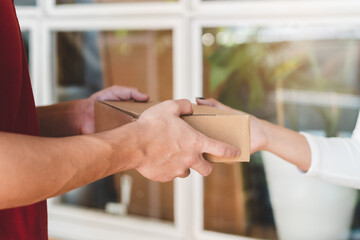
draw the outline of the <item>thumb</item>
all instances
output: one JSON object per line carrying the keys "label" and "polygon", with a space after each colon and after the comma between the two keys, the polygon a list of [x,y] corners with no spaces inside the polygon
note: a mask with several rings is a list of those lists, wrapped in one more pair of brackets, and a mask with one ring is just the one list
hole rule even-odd
{"label": "thumb", "polygon": [[240,150],[236,147],[232,145],[204,136],[204,141],[203,141],[205,144],[203,148],[203,152],[206,153],[219,157],[230,158],[235,158],[240,156]]}
{"label": "thumb", "polygon": [[177,106],[175,113],[175,114],[179,116],[184,115],[189,115],[193,114],[193,110],[192,105],[190,101],[186,99],[178,99],[180,100],[175,100],[173,101]]}

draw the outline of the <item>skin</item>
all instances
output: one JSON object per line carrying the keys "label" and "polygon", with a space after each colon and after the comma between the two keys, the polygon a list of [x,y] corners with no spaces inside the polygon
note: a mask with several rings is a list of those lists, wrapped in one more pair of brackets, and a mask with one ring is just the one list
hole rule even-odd
{"label": "skin", "polygon": [[206,176],[212,171],[212,164],[204,159],[201,155],[205,152],[218,156],[229,157],[235,157],[239,155],[239,150],[232,146],[209,138],[196,131],[178,117],[181,115],[193,113],[189,100],[166,101],[151,108],[144,112],[136,122],[105,132],[94,134],[94,117],[93,100],[129,100],[144,101],[148,100],[148,96],[135,89],[116,86],[99,92],[87,99],[37,108],[42,137],[25,136],[25,135],[0,132],[0,209],[28,205],[66,192],[115,173],[131,169],[135,169],[144,176],[152,180],[162,182],[170,181],[177,177],[185,177],[189,175],[191,168]]}
{"label": "skin", "polygon": [[[302,170],[307,172],[311,164],[311,149],[305,137],[297,132],[290,130],[257,118],[251,115],[250,118],[250,149],[251,153],[259,151],[268,151],[277,155],[287,161],[295,165]],[[204,105],[211,106],[230,111],[239,114],[246,114],[246,113],[236,110],[225,105],[214,99],[199,99],[195,99],[199,105]]]}
{"label": "skin", "polygon": [[94,101],[99,100],[115,100],[124,101],[133,99],[140,102],[145,102],[149,100],[149,96],[138,91],[137,89],[133,88],[118,86],[112,86],[112,87],[102,90],[85,99],[75,101],[71,101],[43,107],[37,107],[37,111],[41,132],[41,136],[50,137],[61,137],[85,134],[91,134],[95,132],[94,125]]}

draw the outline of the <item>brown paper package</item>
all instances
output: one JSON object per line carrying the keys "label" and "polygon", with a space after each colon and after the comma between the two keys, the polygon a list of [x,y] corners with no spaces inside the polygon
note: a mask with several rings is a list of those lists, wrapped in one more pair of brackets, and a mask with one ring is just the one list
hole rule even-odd
{"label": "brown paper package", "polygon": [[[240,115],[216,108],[205,106],[193,105],[193,115],[180,116],[185,121],[195,129],[207,136],[220,141],[228,143],[239,148],[241,152],[240,156],[236,158],[223,158],[204,153],[204,158],[212,162],[249,162],[250,158],[250,141],[249,143],[250,133],[249,122],[250,116],[245,114]],[[130,101],[97,101],[95,104],[95,128],[97,132],[109,130],[136,121],[145,110],[158,103],[159,102],[152,102],[142,103]]]}

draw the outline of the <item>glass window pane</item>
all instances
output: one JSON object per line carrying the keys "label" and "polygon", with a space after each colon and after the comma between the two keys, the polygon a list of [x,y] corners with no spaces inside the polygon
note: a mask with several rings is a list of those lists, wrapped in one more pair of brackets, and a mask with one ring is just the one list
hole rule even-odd
{"label": "glass window pane", "polygon": [[26,54],[27,60],[28,60],[28,64],[30,67],[29,56],[29,44],[30,32],[28,31],[22,31],[21,34],[22,32],[22,37],[23,41]]}
{"label": "glass window pane", "polygon": [[179,0],[56,0],[56,4],[58,5],[63,4],[81,4],[98,3],[125,3],[148,2],[176,2]]}
{"label": "glass window pane", "polygon": [[[217,98],[223,103],[270,121],[298,131],[304,131],[315,135],[330,136],[350,136],[356,122],[360,106],[360,79],[359,75],[360,57],[360,28],[337,28],[330,26],[292,27],[232,27],[203,29],[203,70],[204,96]],[[213,173],[204,181],[204,225],[206,230],[267,239],[348,239],[349,234],[355,236],[359,229],[359,211],[357,205],[357,191],[323,182],[303,176],[296,167],[286,164],[284,160],[264,153],[252,154],[250,164],[242,163],[229,166],[216,164]]]}
{"label": "glass window pane", "polygon": [[[245,0],[203,0],[201,1],[208,2],[236,2],[247,1]],[[271,1],[275,2],[274,1],[278,2],[285,1],[294,1],[292,0],[265,0],[267,1]],[[254,2],[259,1],[265,1],[263,0],[253,0]],[[305,1],[314,1],[312,0],[302,0]]]}
{"label": "glass window pane", "polygon": [[[53,34],[54,50],[54,83],[55,101],[64,101],[88,97],[93,93],[105,87],[117,84],[118,85],[136,87],[150,95],[151,99],[158,100],[172,99],[173,79],[172,53],[172,31],[168,30],[160,31],[120,31],[57,32]],[[126,200],[121,196],[130,195],[130,203],[127,207],[128,214],[147,217],[169,221],[173,221],[174,217],[173,194],[173,183],[157,183],[147,180],[134,170],[114,175],[61,196],[62,203],[97,209],[105,210],[110,206]]]}
{"label": "glass window pane", "polygon": [[36,0],[14,0],[15,5],[20,6],[35,6],[36,4]]}

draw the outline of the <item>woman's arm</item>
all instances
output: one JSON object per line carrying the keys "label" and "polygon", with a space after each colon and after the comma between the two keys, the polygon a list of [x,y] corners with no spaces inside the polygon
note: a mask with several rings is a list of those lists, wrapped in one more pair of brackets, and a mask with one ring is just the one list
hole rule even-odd
{"label": "woman's arm", "polygon": [[[263,120],[257,118],[251,115],[250,120],[250,150],[251,154],[258,151],[265,150],[273,153],[283,158],[305,171],[309,170],[311,159],[311,154],[310,147],[305,137],[297,132],[284,128]],[[238,114],[245,114],[242,112],[231,108],[221,103],[214,99],[202,99],[198,98],[197,103],[201,105],[206,105],[215,107],[234,112]]]}
{"label": "woman's arm", "polygon": [[[333,138],[317,137],[306,134],[302,134],[276,125],[257,118],[251,115],[251,153],[262,150],[268,151],[273,153],[296,166],[307,174],[327,181],[360,189],[360,125],[355,129],[352,139],[340,138]],[[197,99],[198,104],[207,105],[221,108],[241,114],[243,113],[224,105],[213,99]]]}

